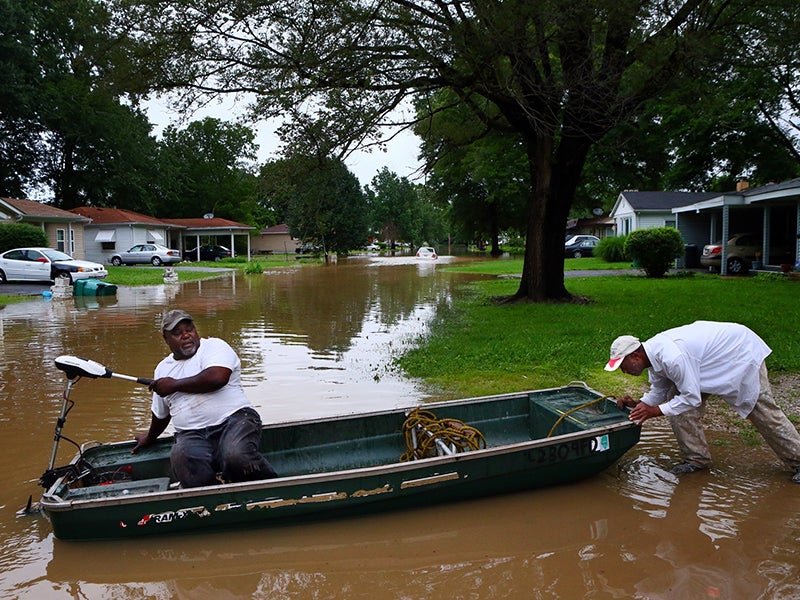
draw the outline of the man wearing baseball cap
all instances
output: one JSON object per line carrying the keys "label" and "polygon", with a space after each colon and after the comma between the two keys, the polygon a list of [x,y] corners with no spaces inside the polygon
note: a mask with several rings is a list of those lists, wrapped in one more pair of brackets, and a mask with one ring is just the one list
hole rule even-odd
{"label": "man wearing baseball cap", "polygon": [[794,471],[793,482],[800,483],[800,434],[773,399],[765,361],[771,350],[762,339],[751,330],[741,324],[706,321],[697,322],[665,331],[643,342],[634,336],[624,335],[614,339],[605,371],[618,370],[636,377],[648,368],[650,388],[638,402],[627,395],[620,399],[618,403],[631,407],[630,419],[639,424],[652,417],[667,415],[677,439],[683,462],[672,469],[674,474],[685,474],[709,468],[711,457],[701,422],[706,408],[705,401],[708,394],[716,394],[729,404],[739,416],[751,422],[782,461]]}
{"label": "man wearing baseball cap", "polygon": [[172,421],[176,440],[171,452],[171,466],[183,488],[276,477],[276,473],[259,450],[262,426],[260,418],[245,396],[241,381],[241,362],[235,351],[223,340],[216,338],[200,338],[191,315],[183,310],[171,310],[162,317],[162,336],[172,353],[157,365],[150,389],[153,393],[151,423],[148,432],[137,435],[133,452],[152,443]]}

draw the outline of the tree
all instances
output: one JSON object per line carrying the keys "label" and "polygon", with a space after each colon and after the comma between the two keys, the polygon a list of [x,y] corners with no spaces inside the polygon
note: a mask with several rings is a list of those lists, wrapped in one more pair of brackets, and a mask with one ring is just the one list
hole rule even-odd
{"label": "tree", "polygon": [[0,63],[3,67],[0,71],[0,88],[4,91],[0,96],[0,195],[17,197],[23,195],[23,189],[35,179],[35,169],[40,141],[36,133],[39,129],[36,119],[36,87],[40,79],[40,72],[31,49],[35,44],[34,38],[35,6],[29,2],[0,1]]}
{"label": "tree", "polygon": [[563,232],[590,149],[613,128],[632,119],[646,102],[664,92],[679,72],[729,68],[741,54],[727,55],[725,40],[738,38],[732,49],[757,44],[771,22],[796,23],[799,9],[795,0],[771,0],[755,4],[747,0],[533,0],[436,2],[432,0],[388,0],[378,3],[359,1],[276,0],[266,3],[234,3],[187,0],[178,4],[164,0],[125,0],[127,27],[136,26],[145,44],[144,63],[164,87],[185,87],[189,102],[197,95],[244,91],[256,95],[254,110],[261,118],[288,114],[314,125],[340,146],[363,142],[407,96],[427,97],[448,88],[491,128],[507,127],[521,138],[528,162],[530,190],[527,214],[525,258],[517,298],[538,301],[571,298],[564,285]]}
{"label": "tree", "polygon": [[261,169],[260,186],[275,213],[285,215],[291,233],[305,242],[321,245],[327,251],[343,253],[363,245],[368,236],[368,209],[366,199],[356,178],[342,161],[336,159],[294,155],[288,158],[269,163]]}
{"label": "tree", "polygon": [[[518,232],[524,221],[525,207],[530,186],[525,152],[519,135],[495,130],[487,130],[485,124],[477,119],[470,108],[451,94],[439,93],[436,99],[440,106],[423,122],[417,124],[415,131],[422,138],[421,155],[427,164],[430,175],[427,185],[433,189],[438,202],[449,206],[453,223],[471,240],[481,241],[490,239],[492,256],[501,255],[499,239],[501,232],[512,230]],[[494,118],[501,118],[496,112]],[[420,107],[424,115],[426,110]]]}
{"label": "tree", "polygon": [[370,207],[371,223],[370,227],[372,232],[379,232],[380,238],[388,242],[393,249],[398,241],[404,241],[412,244],[422,242],[422,220],[420,204],[416,190],[411,182],[405,177],[401,178],[384,166],[373,178],[366,191]]}
{"label": "tree", "polygon": [[135,106],[122,102],[123,92],[110,78],[110,73],[124,64],[125,35],[115,36],[110,33],[110,15],[104,2],[97,0],[4,0],[0,5],[0,83],[4,92],[0,97],[0,194],[24,195],[27,189],[47,189],[55,205],[67,209],[86,203],[100,206],[112,204],[140,210],[147,207],[154,193],[155,169],[155,143],[149,122]]}
{"label": "tree", "polygon": [[188,124],[183,130],[171,125],[165,129],[160,144],[160,158],[162,186],[162,196],[155,213],[162,217],[198,217],[207,213],[241,222],[251,222],[256,203],[256,180],[254,163],[257,149],[254,132],[246,126],[233,123],[227,123],[215,118],[206,118]]}

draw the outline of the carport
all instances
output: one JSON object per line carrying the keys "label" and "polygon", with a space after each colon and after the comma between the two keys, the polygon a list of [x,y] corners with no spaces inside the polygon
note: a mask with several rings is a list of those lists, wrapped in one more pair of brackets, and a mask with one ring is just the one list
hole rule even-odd
{"label": "carport", "polygon": [[201,238],[225,239],[230,247],[231,255],[235,257],[235,237],[242,237],[246,238],[246,254],[248,262],[251,257],[250,232],[256,228],[222,218],[208,216],[207,218],[171,219],[162,219],[163,221],[185,228],[174,232],[180,235],[176,246],[183,253],[188,249],[195,248],[201,245]]}
{"label": "carport", "polygon": [[[792,265],[800,258],[800,178],[789,181],[751,189],[742,181],[735,192],[727,193],[689,205],[672,209],[676,217],[676,226],[687,244],[696,244],[701,251],[704,245],[730,239],[736,233],[755,233],[762,239],[762,261],[766,268],[777,269],[786,257],[770,255],[773,248],[785,248],[793,254]],[[727,245],[723,244],[720,265],[720,273],[726,275],[728,271]]]}

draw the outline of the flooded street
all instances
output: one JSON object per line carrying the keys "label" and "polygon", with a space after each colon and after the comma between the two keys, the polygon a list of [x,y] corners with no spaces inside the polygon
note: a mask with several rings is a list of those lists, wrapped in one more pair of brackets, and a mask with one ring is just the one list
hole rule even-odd
{"label": "flooded street", "polygon": [[[353,259],[333,266],[295,269],[293,265],[258,276],[237,274],[203,282],[120,289],[116,297],[33,300],[0,308],[0,419],[3,441],[0,469],[6,483],[0,492],[0,598],[49,599],[164,599],[305,598],[482,599],[507,598],[800,599],[800,491],[767,448],[750,448],[722,434],[711,434],[714,469],[679,479],[664,470],[677,460],[677,447],[664,419],[647,422],[641,443],[605,473],[574,485],[366,517],[245,531],[106,542],[63,542],[55,539],[44,516],[15,516],[31,494],[36,501],[42,490],[35,484],[49,461],[65,378],[52,364],[57,355],[72,354],[96,360],[119,373],[148,378],[167,350],[159,332],[160,316],[171,308],[184,308],[194,316],[200,335],[225,338],[241,355],[246,392],[266,423],[418,404],[430,394],[420,382],[407,380],[393,367],[393,358],[418,341],[438,307],[446,305],[466,276],[445,273],[434,264],[400,259]],[[80,380],[71,395],[75,403],[63,432],[77,443],[129,439],[149,424],[150,398],[146,388],[118,379]],[[56,464],[68,462],[76,448],[62,440]]]}

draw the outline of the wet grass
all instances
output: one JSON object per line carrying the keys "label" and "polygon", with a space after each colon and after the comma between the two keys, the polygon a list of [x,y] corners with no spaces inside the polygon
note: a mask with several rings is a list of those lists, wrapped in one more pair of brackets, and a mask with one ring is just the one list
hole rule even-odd
{"label": "wet grass", "polygon": [[617,395],[646,387],[646,377],[632,378],[623,374],[602,371],[610,344],[616,336],[628,333],[645,339],[663,330],[697,320],[739,321],[756,331],[774,349],[769,361],[770,372],[800,372],[800,339],[796,334],[798,316],[797,301],[800,284],[783,278],[722,278],[710,275],[674,276],[654,281],[640,276],[620,275],[568,279],[566,283],[570,293],[588,298],[588,303],[515,304],[498,306],[493,299],[514,294],[519,281],[499,278],[473,283],[452,306],[440,309],[429,335],[414,349],[399,359],[400,365],[412,376],[421,378],[449,397],[470,396],[563,385],[576,379],[608,394]]}

